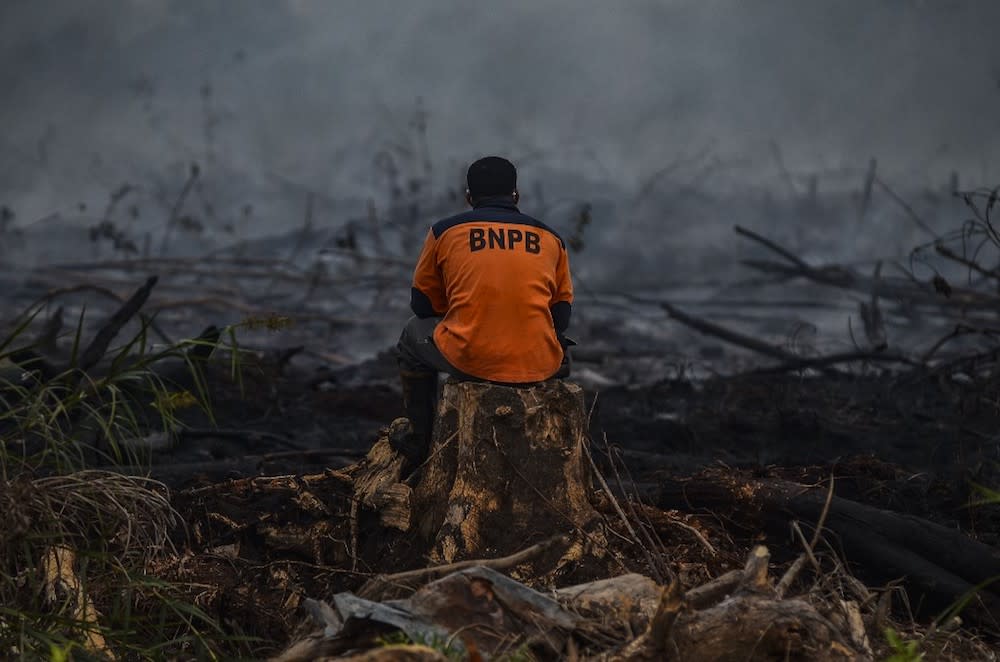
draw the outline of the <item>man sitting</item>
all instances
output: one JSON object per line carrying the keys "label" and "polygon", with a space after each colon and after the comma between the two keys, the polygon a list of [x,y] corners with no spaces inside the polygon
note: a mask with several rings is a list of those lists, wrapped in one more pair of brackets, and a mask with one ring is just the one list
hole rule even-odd
{"label": "man sitting", "polygon": [[558,234],[541,222],[519,211],[515,166],[503,158],[492,156],[479,159],[468,168],[466,198],[472,210],[436,222],[428,232],[415,271],[411,293],[413,316],[404,327],[398,346],[404,405],[413,430],[398,449],[407,459],[404,473],[424,461],[429,447],[439,371],[460,378],[507,384],[529,384],[568,374],[565,331],[569,325],[573,292],[566,246]]}

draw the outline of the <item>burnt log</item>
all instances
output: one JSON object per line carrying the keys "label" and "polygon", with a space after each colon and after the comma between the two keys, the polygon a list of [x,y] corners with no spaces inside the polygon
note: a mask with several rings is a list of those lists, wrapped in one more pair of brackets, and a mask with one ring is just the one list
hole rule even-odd
{"label": "burnt log", "polygon": [[[1000,551],[973,539],[961,531],[922,518],[881,509],[834,495],[830,501],[824,528],[829,542],[858,574],[869,581],[883,582],[903,578],[913,604],[924,605],[931,615],[967,595],[976,593],[962,617],[995,627],[1000,609],[1000,594],[992,585],[978,586],[1000,575]],[[706,509],[716,513],[728,513],[752,526],[760,526],[773,536],[787,536],[791,520],[814,523],[820,520],[827,498],[827,489],[777,479],[755,480],[715,470],[682,480],[664,479],[648,495],[658,507],[694,511]]]}

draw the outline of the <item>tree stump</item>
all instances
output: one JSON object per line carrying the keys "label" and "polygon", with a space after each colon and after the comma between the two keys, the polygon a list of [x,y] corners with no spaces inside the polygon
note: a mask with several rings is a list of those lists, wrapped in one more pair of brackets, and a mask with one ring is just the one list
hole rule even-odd
{"label": "tree stump", "polygon": [[467,559],[503,556],[563,532],[578,539],[578,548],[597,534],[591,532],[599,517],[591,503],[590,476],[584,451],[586,416],[582,389],[575,384],[555,380],[522,388],[472,382],[446,382],[436,418],[430,454],[412,496],[413,523],[417,533],[429,547],[431,560],[442,564]]}

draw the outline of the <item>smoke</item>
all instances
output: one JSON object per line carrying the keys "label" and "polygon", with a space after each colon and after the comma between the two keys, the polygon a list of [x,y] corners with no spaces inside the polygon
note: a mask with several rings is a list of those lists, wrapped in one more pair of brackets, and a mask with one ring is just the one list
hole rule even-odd
{"label": "smoke", "polygon": [[378,189],[371,162],[380,147],[408,141],[408,124],[418,111],[426,113],[435,178],[451,182],[470,159],[485,153],[506,153],[523,162],[522,181],[561,174],[613,200],[635,194],[651,174],[679,159],[707,152],[730,166],[714,185],[781,186],[776,154],[791,173],[828,173],[844,167],[862,168],[874,156],[886,176],[918,186],[943,182],[952,169],[978,185],[999,178],[1000,44],[993,33],[1000,18],[1000,4],[987,0],[886,0],[882,2],[685,0],[551,0],[516,0],[505,3],[283,0],[119,0],[115,2],[5,0],[0,9],[0,198],[25,222],[87,201],[96,206],[123,181],[181,181],[190,161],[231,172],[232,199],[269,195],[277,181],[293,181],[336,198],[365,198]]}

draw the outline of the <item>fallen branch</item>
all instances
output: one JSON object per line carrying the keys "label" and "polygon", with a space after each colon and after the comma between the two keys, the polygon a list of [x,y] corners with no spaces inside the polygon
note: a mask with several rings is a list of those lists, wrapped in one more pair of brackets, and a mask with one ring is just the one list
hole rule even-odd
{"label": "fallen branch", "polygon": [[770,357],[790,362],[801,360],[798,356],[781,348],[771,344],[707,321],[688,315],[666,302],[659,303],[670,317],[699,332]]}
{"label": "fallen branch", "polygon": [[818,543],[826,521],[834,493],[835,477],[831,474],[829,487],[825,503],[812,538],[805,547],[805,552],[796,559],[782,577],[776,587],[777,598],[782,598],[796,578],[804,565],[807,559],[811,560],[818,572],[819,568],[814,555],[815,548]]}
{"label": "fallen branch", "polygon": [[758,370],[758,372],[784,372],[809,368],[818,369],[829,368],[837,364],[856,362],[876,362],[899,363],[910,365],[919,365],[911,359],[900,354],[879,352],[855,351],[817,357],[802,357],[774,345],[705,320],[686,314],[664,301],[661,305],[671,318],[702,333],[784,362],[778,366]]}
{"label": "fallen branch", "polygon": [[683,597],[685,601],[692,609],[702,609],[718,602],[731,593],[738,587],[744,575],[742,569],[729,571],[702,585],[688,590]]}
{"label": "fallen branch", "polygon": [[735,225],[734,231],[739,234],[761,244],[784,258],[803,271],[811,271],[814,269],[800,258],[776,243],[750,230],[739,225]]}
{"label": "fallen branch", "polygon": [[388,588],[414,589],[414,585],[434,580],[450,573],[477,566],[485,567],[497,571],[508,570],[537,557],[560,545],[564,545],[570,540],[566,534],[560,534],[510,555],[501,558],[468,560],[375,577],[364,584],[358,592],[359,597],[378,601]]}
{"label": "fallen branch", "polygon": [[199,428],[183,428],[177,434],[182,439],[194,439],[209,438],[234,439],[255,442],[267,440],[297,451],[301,451],[300,447],[293,441],[281,435],[264,431],[245,429]]}
{"label": "fallen branch", "polygon": [[843,267],[810,268],[806,270],[771,261],[746,259],[740,263],[755,270],[787,279],[803,277],[818,284],[852,291],[867,295],[877,290],[879,297],[903,301],[912,306],[919,305],[932,307],[939,310],[949,308],[956,309],[995,310],[1000,303],[1000,297],[980,291],[952,287],[950,297],[945,297],[935,291],[932,285],[910,279],[892,278],[883,278],[876,284],[872,278],[863,276]]}
{"label": "fallen branch", "polygon": [[822,369],[831,367],[839,364],[860,362],[867,363],[895,363],[912,366],[919,366],[923,364],[902,354],[863,350],[861,351],[852,351],[817,357],[803,357],[775,366],[760,368],[753,371],[758,374],[769,374],[808,369]]}
{"label": "fallen branch", "polygon": [[[977,585],[989,577],[1000,575],[1000,552],[969,537],[962,532],[916,517],[884,510],[822,492],[815,488],[777,479],[763,480],[740,479],[709,473],[682,481],[661,480],[656,489],[658,495],[653,501],[661,508],[707,508],[717,513],[729,510],[733,516],[749,519],[776,535],[786,535],[789,518],[819,521],[824,510],[828,510],[825,527],[835,539],[846,560],[867,577],[876,581],[887,581],[905,575],[908,589],[917,600],[922,595],[928,608],[945,607],[961,596],[972,593]],[[989,589],[980,590],[963,616],[995,627],[994,619],[988,614],[1000,604],[1000,596]]]}
{"label": "fallen branch", "polygon": [[[31,310],[60,296],[90,291],[94,292],[114,301],[121,306],[126,302],[125,298],[117,294],[108,288],[99,285],[87,283],[83,283],[72,286],[51,289],[28,306],[27,310]],[[154,320],[140,313],[141,320],[167,344],[173,344],[173,342]]]}
{"label": "fallen branch", "polygon": [[979,335],[997,337],[1000,333],[1000,329],[982,328],[975,327],[963,324],[958,324],[952,331],[935,342],[921,357],[921,363],[925,365],[937,354],[940,349],[950,342],[960,337],[971,335]]}
{"label": "fallen branch", "polygon": [[140,308],[144,305],[157,281],[158,277],[154,276],[147,279],[146,283],[135,292],[130,298],[110,319],[105,326],[100,329],[95,337],[80,356],[76,366],[84,373],[98,363],[105,354],[110,344],[128,321],[137,314]]}

